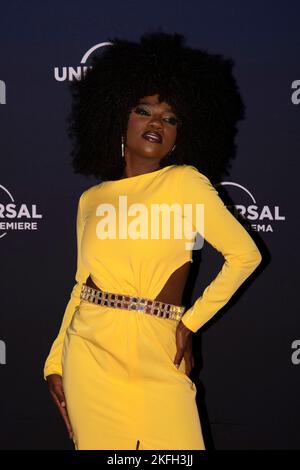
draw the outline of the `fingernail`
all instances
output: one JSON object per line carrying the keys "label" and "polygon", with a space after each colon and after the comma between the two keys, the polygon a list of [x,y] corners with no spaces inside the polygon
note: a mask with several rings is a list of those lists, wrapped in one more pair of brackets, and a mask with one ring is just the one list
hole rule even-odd
{"label": "fingernail", "polygon": [[61,402],[61,406],[65,407],[65,402],[63,402],[65,401]]}

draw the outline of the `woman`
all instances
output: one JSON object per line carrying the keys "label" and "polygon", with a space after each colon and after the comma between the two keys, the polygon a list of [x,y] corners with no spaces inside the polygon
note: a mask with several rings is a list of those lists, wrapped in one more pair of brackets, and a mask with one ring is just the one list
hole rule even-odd
{"label": "woman", "polygon": [[[192,337],[230,298],[261,261],[261,255],[249,234],[224,205],[213,185],[225,171],[229,160],[234,154],[235,123],[243,118],[244,106],[231,73],[232,61],[184,46],[183,35],[158,32],[143,35],[139,44],[116,38],[101,56],[93,59],[93,66],[82,81],[72,84],[73,108],[70,117],[70,135],[75,138],[73,153],[73,166],[76,173],[101,177],[101,182],[84,191],[79,200],[77,216],[78,254],[76,280],[60,329],[45,363],[44,376],[48,383],[50,392],[63,417],[76,449],[205,449],[195,397],[197,390],[189,375],[194,365],[192,353]],[[224,256],[225,262],[220,272],[188,311],[182,304],[182,295],[192,260],[192,250],[202,248],[197,233]],[[158,204],[163,204],[167,211],[169,226],[165,235],[153,213]],[[184,222],[186,230],[180,237],[173,234]],[[205,212],[198,212],[199,203]],[[183,211],[188,205],[192,210]]]}

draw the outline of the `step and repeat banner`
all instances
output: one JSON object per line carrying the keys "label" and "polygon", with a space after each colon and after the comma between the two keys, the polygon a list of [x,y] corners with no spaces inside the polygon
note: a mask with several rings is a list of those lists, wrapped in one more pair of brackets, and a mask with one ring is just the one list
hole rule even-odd
{"label": "step and repeat banner", "polygon": [[[300,375],[299,248],[298,185],[300,165],[300,66],[299,2],[289,2],[155,1],[105,2],[95,1],[1,2],[0,27],[0,115],[1,123],[0,156],[0,261],[1,265],[0,336],[0,449],[73,449],[63,422],[51,400],[43,374],[43,365],[58,329],[75,280],[76,258],[76,213],[78,199],[82,192],[99,181],[73,173],[70,154],[71,146],[66,130],[71,101],[68,85],[71,81],[79,80],[90,65],[93,56],[106,46],[109,36],[138,41],[143,32],[159,29],[185,34],[188,45],[233,58],[235,63],[233,71],[246,107],[246,118],[238,125],[237,154],[229,176],[219,182],[246,220],[246,226],[263,255],[263,262],[223,309],[194,336],[194,353],[198,371],[197,402],[207,449],[300,449]],[[206,243],[199,263],[194,263],[188,286],[189,301],[194,302],[221,268],[224,259]]]}

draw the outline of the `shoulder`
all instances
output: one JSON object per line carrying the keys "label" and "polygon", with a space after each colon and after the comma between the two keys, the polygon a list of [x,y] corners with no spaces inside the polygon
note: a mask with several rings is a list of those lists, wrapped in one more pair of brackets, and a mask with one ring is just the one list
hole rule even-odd
{"label": "shoulder", "polygon": [[197,174],[204,178],[207,178],[204,174],[199,171],[199,169],[194,166],[190,164],[175,164],[168,167],[167,166],[168,171],[167,172],[168,175],[171,175],[186,176],[188,177],[190,175]]}
{"label": "shoulder", "polygon": [[200,201],[219,203],[222,201],[217,190],[208,177],[203,173],[199,171],[199,169],[192,165],[183,164],[181,171],[181,177],[179,183],[179,188],[181,196],[184,200],[194,200],[196,199]]}
{"label": "shoulder", "polygon": [[101,183],[94,185],[86,189],[80,194],[78,204],[79,202],[79,205],[83,206],[94,198],[99,187]]}
{"label": "shoulder", "polygon": [[210,181],[207,176],[200,172],[200,170],[196,167],[190,164],[183,164],[177,166],[181,168],[180,169],[181,181],[185,183],[194,181],[200,183],[207,184],[211,184]]}

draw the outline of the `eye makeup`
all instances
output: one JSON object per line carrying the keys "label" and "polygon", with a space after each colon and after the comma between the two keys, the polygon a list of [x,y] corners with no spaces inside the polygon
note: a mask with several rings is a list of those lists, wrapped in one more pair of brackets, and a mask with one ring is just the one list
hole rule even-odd
{"label": "eye makeup", "polygon": [[[147,110],[142,107],[142,106],[139,105],[134,108],[134,112],[138,114],[145,115],[149,116],[150,114]],[[173,116],[172,116],[168,118],[167,117],[169,123],[173,125],[175,125],[179,122],[178,121],[177,117]],[[142,102],[141,104],[143,104]]]}

